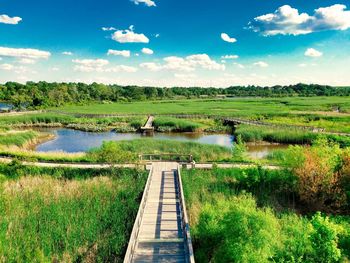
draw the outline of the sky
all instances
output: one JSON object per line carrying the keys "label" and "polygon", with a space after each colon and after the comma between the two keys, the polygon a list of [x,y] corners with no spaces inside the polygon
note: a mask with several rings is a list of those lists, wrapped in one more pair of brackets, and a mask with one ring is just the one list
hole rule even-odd
{"label": "sky", "polygon": [[350,85],[350,2],[339,0],[271,0],[267,1],[257,0],[175,0],[23,0],[0,0],[0,82],[15,81],[20,82],[33,81],[102,83],[109,84],[153,86],[183,86],[224,87],[236,85],[286,85],[298,83],[314,83],[341,86]]}

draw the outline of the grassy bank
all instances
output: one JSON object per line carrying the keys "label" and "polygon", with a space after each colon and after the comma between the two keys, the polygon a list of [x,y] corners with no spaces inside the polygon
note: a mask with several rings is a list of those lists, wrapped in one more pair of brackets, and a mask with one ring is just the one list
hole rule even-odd
{"label": "grassy bank", "polygon": [[88,158],[94,161],[101,162],[129,162],[138,160],[138,154],[155,154],[168,153],[186,155],[192,154],[194,159],[196,162],[219,161],[228,161],[232,159],[232,153],[230,149],[224,147],[213,145],[208,145],[190,142],[170,141],[149,139],[141,139],[129,141],[113,142],[106,142],[101,148],[93,150],[88,154]]}
{"label": "grassy bank", "polygon": [[64,169],[27,168],[16,166],[6,166],[0,165],[0,215],[0,262],[90,262],[121,262],[124,255],[129,237],[138,208],[138,204],[146,178],[146,174],[140,171],[123,169],[119,170],[87,171]]}
{"label": "grassy bank", "polygon": [[350,146],[350,136],[330,135],[320,135],[320,134],[305,130],[289,128],[282,128],[258,126],[239,125],[235,131],[235,135],[241,135],[243,141],[248,142],[259,142],[264,141],[276,143],[297,144],[310,144],[320,136],[324,136],[333,141],[339,143],[342,147],[346,147]]}
{"label": "grassy bank", "polygon": [[242,170],[238,169],[217,169],[209,171],[195,170],[182,172],[186,199],[190,218],[191,232],[194,244],[196,262],[321,262],[346,262],[350,255],[350,250],[348,245],[350,241],[350,216],[335,216],[327,217],[317,213],[301,216],[293,212],[297,205],[296,189],[297,185],[296,178],[290,173],[279,171],[267,171],[259,169]]}
{"label": "grassy bank", "polygon": [[95,132],[102,132],[106,131],[115,130],[119,132],[134,132],[142,126],[145,122],[147,118],[142,116],[138,117],[116,117],[94,118],[77,118],[73,116],[53,113],[36,113],[32,114],[9,116],[0,116],[0,126],[5,127],[17,128],[22,127],[65,127],[84,131]]}

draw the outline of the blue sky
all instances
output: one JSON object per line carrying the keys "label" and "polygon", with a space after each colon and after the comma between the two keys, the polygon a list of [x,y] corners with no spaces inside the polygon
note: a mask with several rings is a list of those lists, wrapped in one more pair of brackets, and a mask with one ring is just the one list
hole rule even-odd
{"label": "blue sky", "polygon": [[23,82],[30,80],[99,82],[108,83],[165,86],[211,86],[291,84],[300,82],[339,85],[350,85],[350,75],[348,71],[350,64],[350,12],[346,5],[350,5],[348,1],[325,0],[321,2],[316,0],[272,1],[251,0],[243,1],[221,0],[212,1],[176,0],[102,0],[98,1],[86,0],[54,0],[48,1],[0,0],[0,82],[13,81]]}

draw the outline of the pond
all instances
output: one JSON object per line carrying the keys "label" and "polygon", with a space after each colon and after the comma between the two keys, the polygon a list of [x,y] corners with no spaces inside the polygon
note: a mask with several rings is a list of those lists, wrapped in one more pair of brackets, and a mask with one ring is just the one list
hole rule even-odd
{"label": "pond", "polygon": [[[139,139],[149,137],[138,133],[125,133],[107,132],[99,133],[87,132],[69,129],[59,128],[61,129],[39,129],[39,131],[52,133],[55,135],[55,139],[43,143],[37,146],[35,150],[40,152],[57,151],[62,151],[71,153],[78,152],[85,152],[93,148],[101,146],[103,141],[118,141]],[[191,133],[156,133],[150,138],[164,140],[188,141],[206,144],[218,145],[231,148],[234,140],[234,136],[227,134],[213,134]]]}
{"label": "pond", "polygon": [[[234,140],[234,136],[229,134],[216,134],[194,133],[156,133],[152,136],[147,136],[137,133],[129,133],[103,132],[101,133],[87,132],[76,130],[61,128],[40,128],[39,131],[51,133],[55,135],[55,139],[43,143],[38,145],[34,150],[41,152],[58,151],[62,151],[70,153],[81,152],[85,152],[102,145],[103,141],[114,141],[131,140],[143,138],[151,138],[159,140],[170,140],[190,142],[195,142],[205,144],[217,145],[229,148],[232,147]],[[286,149],[289,145],[277,144],[247,144],[249,158],[260,159],[264,158],[272,151],[279,149]]]}

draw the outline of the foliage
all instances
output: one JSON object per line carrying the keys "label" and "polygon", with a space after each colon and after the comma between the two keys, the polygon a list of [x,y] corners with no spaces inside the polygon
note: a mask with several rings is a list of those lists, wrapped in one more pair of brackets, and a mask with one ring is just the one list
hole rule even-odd
{"label": "foliage", "polygon": [[194,229],[195,238],[199,240],[198,246],[196,251],[197,261],[202,262],[269,262],[269,258],[273,256],[275,251],[278,246],[278,235],[279,229],[278,222],[270,210],[257,209],[254,199],[248,195],[242,195],[227,200],[223,199],[213,200],[214,204],[206,204],[203,208],[198,221],[198,227]]}
{"label": "foliage", "polygon": [[33,82],[28,82],[24,84],[13,82],[8,82],[4,85],[0,85],[0,101],[6,101],[11,103],[17,108],[29,107],[32,108],[43,108],[49,106],[59,106],[70,103],[86,103],[94,101],[106,102],[113,101],[134,101],[180,97],[180,98],[203,97],[214,97],[218,95],[224,95],[238,97],[250,97],[248,96],[261,97],[314,96],[348,96],[350,93],[350,87],[339,88],[322,85],[311,85],[301,84],[286,86],[263,87],[251,86],[244,87],[240,86],[230,87],[226,89],[220,88],[201,88],[197,87],[185,88],[176,87],[170,88],[142,87],[130,86],[108,85],[94,83],[90,84],[76,83],[49,83],[42,81],[37,83]]}
{"label": "foliage", "polygon": [[192,239],[194,243],[195,258],[199,262],[333,262],[346,261],[349,254],[349,232],[350,216],[335,216],[329,217],[316,214],[312,217],[302,216],[295,213],[291,205],[296,196],[290,199],[290,191],[294,191],[297,185],[294,176],[284,171],[266,171],[259,169],[217,169],[208,171],[183,171],[184,192],[186,197],[190,220]]}
{"label": "foliage", "polygon": [[183,119],[169,118],[162,117],[160,118],[155,118],[154,123],[153,123],[157,131],[167,131],[186,132],[194,132],[196,131],[204,125],[195,122]]}
{"label": "foliage", "polygon": [[246,159],[247,151],[247,147],[245,143],[243,142],[241,134],[236,137],[236,141],[234,144],[232,149],[233,155],[233,159],[236,161],[243,161]]}
{"label": "foliage", "polygon": [[14,166],[1,166],[0,170],[6,179],[0,181],[0,212],[2,216],[0,220],[0,261],[9,262],[121,262],[124,255],[129,237],[138,208],[138,202],[144,186],[146,174],[136,170],[85,170],[63,169],[21,167],[15,164]]}
{"label": "foliage", "polygon": [[14,145],[19,147],[23,146],[27,143],[33,140],[38,137],[38,133],[37,133],[33,131],[19,132],[20,131],[16,132],[10,132],[0,133],[0,145],[7,146]]}
{"label": "foliage", "polygon": [[90,157],[91,159],[96,161],[97,162],[113,164],[114,163],[126,163],[130,162],[135,161],[137,157],[134,153],[127,151],[125,151],[120,143],[110,141],[108,142],[103,142],[102,146],[100,148],[92,150],[90,153]]}
{"label": "foliage", "polygon": [[[108,160],[118,162],[128,162],[138,160],[139,154],[158,154],[167,153],[181,155],[188,155],[192,154],[195,161],[198,162],[231,160],[231,153],[230,149],[224,147],[213,145],[209,145],[191,142],[170,141],[162,140],[156,140],[149,138],[143,138],[129,141],[107,142],[103,144],[102,148],[92,150],[88,153],[87,157],[93,161],[100,162],[104,160]],[[177,160],[176,155],[173,160]]]}
{"label": "foliage", "polygon": [[289,167],[298,178],[298,193],[301,200],[302,201],[309,205],[309,209],[320,210],[325,211],[329,209],[333,211],[346,205],[346,197],[342,181],[342,177],[339,171],[341,165],[341,161],[340,157],[342,152],[337,144],[328,142],[326,138],[321,137],[310,147],[291,146],[287,152],[286,161],[286,167]]}

